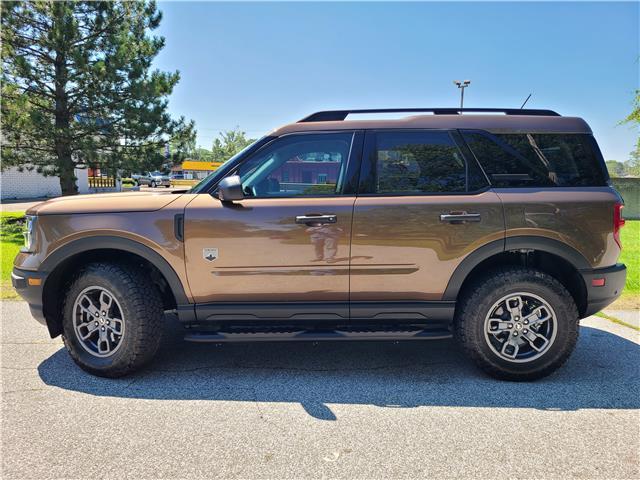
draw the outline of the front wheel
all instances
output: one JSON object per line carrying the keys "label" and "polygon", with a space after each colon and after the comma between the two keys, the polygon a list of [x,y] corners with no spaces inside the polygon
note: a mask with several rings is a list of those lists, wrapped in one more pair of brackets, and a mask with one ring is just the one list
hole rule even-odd
{"label": "front wheel", "polygon": [[456,334],[465,351],[479,367],[494,377],[510,380],[532,380],[548,375],[557,369],[567,360],[574,348],[578,337],[578,312],[572,296],[558,280],[538,270],[518,267],[508,267],[495,270],[480,278],[464,292],[460,305],[456,310]]}
{"label": "front wheel", "polygon": [[152,181],[150,185],[152,189],[153,188],[156,188],[157,185],[155,181]]}
{"label": "front wheel", "polygon": [[63,310],[63,340],[72,359],[83,369],[95,375],[109,377],[119,377],[137,370],[154,356],[160,344],[162,334],[163,306],[159,291],[146,275],[131,267],[113,263],[93,263],[83,268],[72,282],[66,297]]}

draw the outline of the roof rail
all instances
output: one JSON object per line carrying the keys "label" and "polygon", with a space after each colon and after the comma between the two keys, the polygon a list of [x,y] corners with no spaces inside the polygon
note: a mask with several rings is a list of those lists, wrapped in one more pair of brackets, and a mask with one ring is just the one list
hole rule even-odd
{"label": "roof rail", "polygon": [[503,113],[507,115],[557,116],[561,116],[556,112],[551,110],[539,109],[518,109],[508,108],[504,109],[498,108],[452,108],[389,108],[387,109],[363,109],[322,111],[314,113],[300,120],[297,123],[335,121],[344,121],[346,117],[350,114],[387,113],[396,113],[405,112],[409,113],[420,112],[430,112],[436,115],[455,115],[465,113]]}

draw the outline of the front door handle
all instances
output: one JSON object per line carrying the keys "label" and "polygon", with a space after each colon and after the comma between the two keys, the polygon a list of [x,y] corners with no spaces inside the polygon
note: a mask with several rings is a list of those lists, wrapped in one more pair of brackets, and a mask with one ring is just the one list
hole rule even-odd
{"label": "front door handle", "polygon": [[448,214],[441,214],[439,219],[443,222],[447,222],[456,224],[466,222],[481,222],[481,215],[477,213],[456,212],[452,212]]}
{"label": "front door handle", "polygon": [[304,224],[308,225],[315,224],[333,224],[337,223],[337,216],[332,214],[323,215],[319,214],[307,214],[309,215],[296,216],[294,221],[298,224]]}

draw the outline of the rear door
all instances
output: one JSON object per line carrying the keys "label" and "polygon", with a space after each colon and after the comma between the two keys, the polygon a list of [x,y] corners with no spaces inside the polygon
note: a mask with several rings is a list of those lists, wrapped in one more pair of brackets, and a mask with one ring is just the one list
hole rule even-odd
{"label": "rear door", "polygon": [[197,306],[198,318],[211,320],[235,318],[240,320],[263,319],[348,319],[349,254],[353,206],[357,187],[351,179],[357,177],[363,134],[351,131],[291,134],[276,139],[259,150],[229,174],[240,175],[246,198],[232,203],[223,203],[213,195],[200,194],[188,205],[185,215],[185,247],[189,284]]}
{"label": "rear door", "polygon": [[439,130],[382,130],[367,132],[360,176],[360,187],[354,210],[351,255],[351,318],[429,318],[430,302],[440,301],[455,269],[466,256],[483,245],[504,239],[504,222],[501,204],[496,194],[489,190],[487,180],[475,162],[457,146],[458,132]]}
{"label": "rear door", "polygon": [[495,191],[504,205],[506,230],[506,249],[516,249],[530,245],[539,237],[570,246],[584,257],[593,268],[606,267],[616,263],[620,250],[613,236],[613,207],[619,200],[617,193],[607,185],[606,167],[594,138],[589,134],[537,133],[491,133],[483,131],[462,131],[465,141],[490,179]]}

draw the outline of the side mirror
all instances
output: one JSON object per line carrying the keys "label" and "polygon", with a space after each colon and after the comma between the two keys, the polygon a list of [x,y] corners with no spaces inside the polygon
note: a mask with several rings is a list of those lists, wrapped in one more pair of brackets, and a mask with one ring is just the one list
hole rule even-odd
{"label": "side mirror", "polygon": [[239,176],[235,175],[224,178],[218,185],[218,196],[221,201],[226,202],[232,202],[238,200],[242,200],[244,197],[241,180]]}

